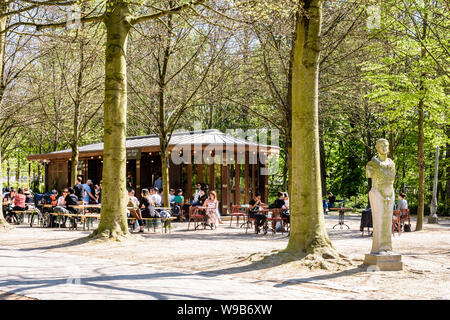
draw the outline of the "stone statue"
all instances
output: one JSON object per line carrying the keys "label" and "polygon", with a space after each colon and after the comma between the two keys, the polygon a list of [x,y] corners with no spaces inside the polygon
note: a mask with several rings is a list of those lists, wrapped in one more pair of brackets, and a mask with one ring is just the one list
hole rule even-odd
{"label": "stone statue", "polygon": [[392,253],[392,216],[394,208],[395,194],[394,190],[395,168],[394,161],[388,158],[389,142],[385,139],[378,139],[376,145],[378,156],[373,157],[366,166],[366,172],[367,178],[372,178],[372,188],[369,193],[370,206],[372,209],[373,234],[372,249],[369,254],[365,254],[364,264],[376,268],[373,270],[392,271],[403,270],[403,264],[401,261],[401,255]]}
{"label": "stone statue", "polygon": [[380,270],[391,271],[402,270],[401,256],[392,253],[392,219],[395,196],[393,185],[395,177],[395,165],[393,161],[387,157],[389,146],[387,139],[379,139],[376,143],[376,148],[378,153],[366,166],[366,173],[367,177],[372,179],[372,187],[369,193],[369,198],[372,211],[373,231],[373,239],[371,252],[365,256],[364,264],[376,266]]}
{"label": "stone statue", "polygon": [[395,163],[390,159],[386,157],[389,149],[389,142],[385,139],[379,139],[376,143],[376,147],[378,156],[373,157],[366,167],[366,174],[368,178],[372,178],[372,187],[369,193],[369,198],[372,211],[373,229],[373,240],[371,254],[390,254],[392,251],[392,221],[393,209],[395,198],[395,194],[393,184],[395,177]]}

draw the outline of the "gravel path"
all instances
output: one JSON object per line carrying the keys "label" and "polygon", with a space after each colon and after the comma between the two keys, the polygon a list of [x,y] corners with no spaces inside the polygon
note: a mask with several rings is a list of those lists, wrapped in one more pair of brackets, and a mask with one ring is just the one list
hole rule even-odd
{"label": "gravel path", "polygon": [[337,216],[326,216],[326,223],[330,238],[337,249],[354,260],[354,265],[339,271],[305,270],[294,263],[271,266],[258,266],[246,258],[255,253],[266,253],[285,248],[288,240],[286,234],[253,235],[226,222],[216,230],[186,231],[187,224],[175,223],[172,234],[148,233],[125,242],[109,243],[87,242],[83,239],[89,232],[60,229],[45,229],[23,225],[8,233],[0,234],[0,299],[28,298],[47,299],[275,299],[374,299],[450,299],[450,240],[450,220],[441,220],[439,225],[425,225],[424,231],[405,233],[393,239],[394,250],[402,255],[405,270],[396,272],[369,272],[362,264],[363,255],[370,250],[371,238],[361,236],[359,229],[359,217],[351,216],[345,218],[351,229],[331,229],[337,222]]}

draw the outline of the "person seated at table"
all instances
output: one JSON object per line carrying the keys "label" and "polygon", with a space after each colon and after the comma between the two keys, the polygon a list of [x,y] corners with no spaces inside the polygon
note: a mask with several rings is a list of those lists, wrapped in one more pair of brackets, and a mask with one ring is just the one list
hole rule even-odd
{"label": "person seated at table", "polygon": [[[68,189],[69,193],[65,198],[65,202],[66,208],[70,213],[75,214],[80,214],[80,210],[71,206],[78,206],[79,204],[78,196],[75,193],[75,189],[71,187],[69,188]],[[77,219],[73,218],[74,227],[76,227],[76,220]]]}
{"label": "person seated at table", "polygon": [[22,188],[19,188],[17,194],[14,196],[13,207],[11,211],[8,215],[14,218],[16,223],[19,224],[19,219],[18,215],[14,212],[12,211],[24,211],[28,209],[28,208],[25,203],[26,199],[26,197]]}
{"label": "person seated at table", "polygon": [[[143,189],[141,193],[142,198],[139,204],[140,211],[142,219],[143,218],[151,218],[155,217],[155,214],[154,209],[155,205],[148,189]],[[144,232],[143,227],[143,220],[138,220],[138,221],[140,228],[139,232]]]}
{"label": "person seated at table", "polygon": [[10,190],[7,186],[2,193],[2,202],[8,202],[10,199]]}
{"label": "person seated at table", "polygon": [[219,224],[219,219],[217,215],[217,211],[218,205],[217,197],[215,191],[210,191],[209,193],[209,197],[204,203],[206,220],[206,224],[210,226],[211,230],[217,227],[218,222]]}
{"label": "person seated at table", "polygon": [[33,196],[31,192],[27,186],[25,189],[24,187],[24,194],[26,197],[26,203],[32,203],[33,201]]}
{"label": "person seated at table", "polygon": [[203,190],[200,190],[200,195],[199,193],[198,201],[194,203],[193,202],[193,206],[204,206],[205,201],[208,199],[208,195],[206,194],[205,190],[201,189]]}
{"label": "person seated at table", "polygon": [[408,209],[408,204],[406,199],[407,195],[404,193],[400,192],[398,196],[397,209],[400,210],[404,209]]}
{"label": "person seated at table", "polygon": [[133,189],[132,189],[128,192],[127,197],[128,197],[127,204],[128,210],[130,214],[130,217],[134,218],[137,220],[140,227],[142,226],[142,231],[143,229],[143,224],[141,212],[139,209],[139,200],[135,197],[135,193]]}
{"label": "person seated at table", "polygon": [[[69,189],[68,188],[64,188],[62,194],[58,199],[55,207],[53,210],[54,212],[66,214],[70,212],[65,208],[66,204],[66,198],[69,193]],[[57,216],[52,215],[51,217],[51,221],[50,225],[53,226],[57,218]],[[63,220],[63,224],[65,227],[67,218],[65,215],[62,220]]]}
{"label": "person seated at table", "polygon": [[175,203],[174,204],[175,195],[175,191],[174,189],[170,189],[169,192],[169,202],[172,207]]}
{"label": "person seated at table", "polygon": [[161,206],[161,204],[162,200],[161,195],[158,194],[158,189],[154,187],[151,187],[149,191],[150,196],[154,204],[154,206],[158,206],[157,207]]}
{"label": "person seated at table", "polygon": [[269,206],[269,209],[274,209],[276,208],[281,209],[285,204],[285,197],[283,192],[278,192],[277,195],[278,198]]}
{"label": "person seated at table", "polygon": [[254,197],[249,203],[249,218],[254,219],[255,219],[255,227],[256,233],[259,233],[262,226],[264,226],[264,234],[266,234],[268,228],[266,224],[267,219],[266,215],[263,214],[259,212],[260,208],[263,204],[261,201],[261,194],[260,192],[256,192]]}
{"label": "person seated at table", "polygon": [[58,191],[54,189],[51,191],[51,195],[49,196],[50,200],[50,203],[47,203],[53,206],[56,206],[58,197]]}
{"label": "person seated at table", "polygon": [[328,196],[327,202],[328,208],[334,208],[335,206],[336,199],[335,194],[334,196],[332,192],[330,192],[329,191]]}
{"label": "person seated at table", "polygon": [[290,223],[290,214],[289,201],[289,197],[287,192],[284,192],[284,204],[282,207],[282,218],[286,219],[286,222],[289,223]]}
{"label": "person seated at table", "polygon": [[193,195],[193,200],[191,202],[194,206],[198,201],[198,199],[200,195],[200,193],[203,188],[202,189],[202,185],[201,183],[197,183],[196,186],[197,189],[195,191]]}
{"label": "person seated at table", "polygon": [[4,202],[13,202],[14,200],[14,196],[15,198],[16,192],[15,190],[12,186],[6,194],[5,193],[5,197],[6,201]]}

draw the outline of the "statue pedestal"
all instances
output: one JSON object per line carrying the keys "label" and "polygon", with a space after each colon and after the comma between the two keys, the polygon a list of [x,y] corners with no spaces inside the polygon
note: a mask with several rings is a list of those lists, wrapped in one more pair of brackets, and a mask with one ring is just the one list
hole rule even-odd
{"label": "statue pedestal", "polygon": [[438,219],[438,217],[436,216],[429,216],[428,219],[428,223],[431,224],[439,224]]}
{"label": "statue pedestal", "polygon": [[372,266],[371,265],[378,267],[379,271],[398,271],[402,270],[403,266],[403,264],[401,260],[401,255],[397,254],[385,255],[369,254],[365,254],[364,265]]}

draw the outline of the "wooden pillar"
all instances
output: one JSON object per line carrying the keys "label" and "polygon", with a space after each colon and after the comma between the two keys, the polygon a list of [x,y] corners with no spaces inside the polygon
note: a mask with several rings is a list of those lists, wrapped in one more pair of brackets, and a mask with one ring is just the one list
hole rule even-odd
{"label": "wooden pillar", "polygon": [[192,196],[192,165],[193,164],[189,163],[187,165],[187,183],[186,190],[185,201],[190,200],[190,199]]}
{"label": "wooden pillar", "polygon": [[251,198],[253,198],[256,192],[256,164],[251,164],[252,176],[251,186],[252,184],[251,190],[251,194],[252,192]]}
{"label": "wooden pillar", "polygon": [[225,156],[223,157],[222,170],[222,179],[221,184],[222,188],[221,192],[222,198],[222,208],[221,213],[224,214],[228,214],[229,208],[230,189],[229,184],[229,166],[227,165],[227,161]]}
{"label": "wooden pillar", "polygon": [[83,175],[83,183],[86,183],[88,179],[88,159],[85,159],[84,162],[84,167],[83,165],[84,170]]}
{"label": "wooden pillar", "polygon": [[210,191],[215,190],[215,179],[214,172],[215,174],[214,169],[214,164],[210,164],[212,165],[209,165],[210,173],[209,186]]}
{"label": "wooden pillar", "polygon": [[203,181],[203,164],[198,164],[196,165],[197,175],[197,179],[196,183],[205,183],[205,181]]}
{"label": "wooden pillar", "polygon": [[240,204],[240,165],[238,159],[238,154],[236,151],[235,160],[235,203],[233,204],[238,205]]}
{"label": "wooden pillar", "polygon": [[136,190],[135,194],[138,195],[142,194],[141,193],[141,178],[140,159],[137,159],[136,162],[136,187],[135,185]]}
{"label": "wooden pillar", "polygon": [[249,172],[250,168],[249,163],[249,154],[247,151],[245,154],[245,177],[244,184],[245,182],[245,204],[248,204],[250,200],[250,187]]}

